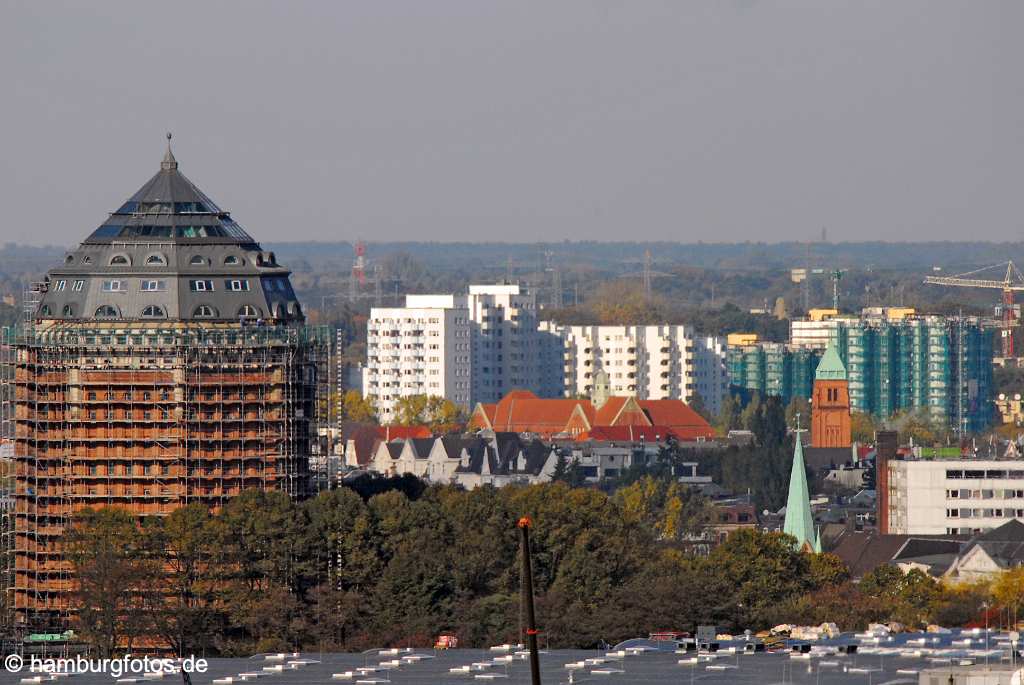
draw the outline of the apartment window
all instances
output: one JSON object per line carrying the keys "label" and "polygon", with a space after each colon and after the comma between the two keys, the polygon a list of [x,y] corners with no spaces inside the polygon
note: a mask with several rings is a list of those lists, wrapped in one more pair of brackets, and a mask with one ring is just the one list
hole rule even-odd
{"label": "apartment window", "polygon": [[72,285],[72,291],[77,292],[83,291],[84,284],[85,280],[75,280]]}
{"label": "apartment window", "polygon": [[225,289],[229,291],[240,292],[249,291],[249,281],[241,279],[227,279],[225,282]]}
{"label": "apartment window", "polygon": [[55,291],[60,292],[65,290],[66,284],[66,280],[61,279],[57,281],[55,285]]}
{"label": "apartment window", "polygon": [[197,280],[190,280],[190,290],[194,292],[206,292],[214,290],[213,281],[197,279]]}
{"label": "apartment window", "polygon": [[105,292],[122,292],[126,291],[126,282],[121,280],[105,280],[102,284],[102,290]]}
{"label": "apartment window", "polygon": [[166,291],[166,281],[162,280],[146,280],[141,282],[141,290],[149,292],[160,291]]}

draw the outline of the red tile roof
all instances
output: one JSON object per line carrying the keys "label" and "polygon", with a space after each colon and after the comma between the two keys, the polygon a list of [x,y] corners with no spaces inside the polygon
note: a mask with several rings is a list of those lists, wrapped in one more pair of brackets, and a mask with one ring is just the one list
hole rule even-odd
{"label": "red tile roof", "polygon": [[707,421],[681,400],[638,400],[638,403],[653,425],[668,426],[675,432],[680,439],[714,438],[714,430]]}
{"label": "red tile roof", "polygon": [[582,423],[579,429],[584,430],[590,426],[595,411],[589,401],[576,399],[539,399],[532,393],[525,391],[515,391],[502,398],[497,405],[491,422],[494,430],[500,432],[530,432],[546,435],[572,431],[573,421]]}
{"label": "red tile roof", "polygon": [[[490,428],[499,432],[532,432],[548,437],[562,433],[576,434],[593,432],[594,427],[661,427],[660,436],[672,435],[681,440],[714,437],[714,431],[706,421],[679,400],[638,401],[631,397],[611,397],[598,409],[587,399],[541,399],[532,393],[520,390],[509,393],[496,404],[479,404],[470,423],[477,428]],[[655,432],[646,431],[644,439],[654,439]],[[629,439],[624,436],[606,439]],[[628,436],[628,432],[614,434]]]}
{"label": "red tile roof", "polygon": [[619,426],[594,426],[591,430],[581,434],[577,437],[577,441],[593,440],[600,441],[633,442],[643,441],[648,442],[659,442],[670,436],[677,437],[671,428],[664,426],[617,425]]}
{"label": "red tile roof", "polygon": [[424,425],[414,426],[388,425],[377,427],[377,437],[382,440],[389,442],[394,440],[412,438],[428,438],[433,437],[433,433],[430,427]]}

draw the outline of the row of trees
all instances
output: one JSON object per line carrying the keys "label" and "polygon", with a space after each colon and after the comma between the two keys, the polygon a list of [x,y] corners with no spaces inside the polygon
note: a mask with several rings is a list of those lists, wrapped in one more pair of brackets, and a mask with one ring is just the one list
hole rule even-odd
{"label": "row of trees", "polygon": [[[723,401],[719,415],[715,417],[705,416],[723,436],[731,430],[748,430],[753,432],[760,445],[764,444],[764,434],[778,434],[787,427],[796,427],[798,414],[803,428],[809,428],[811,417],[810,401],[801,397],[796,397],[784,406],[778,396],[762,397],[754,392],[745,406],[737,395],[729,395]],[[866,413],[851,412],[851,434],[854,441],[864,444],[872,443],[877,430],[897,430],[903,443],[913,440],[914,444],[931,445],[947,443],[953,438],[949,426],[936,424],[926,412],[904,411],[883,420]]]}
{"label": "row of trees", "polygon": [[[396,417],[393,423],[401,426],[426,425],[435,431],[460,430],[468,419],[466,411],[461,407],[450,400],[441,397],[420,394],[400,397],[395,402]],[[372,401],[364,397],[356,390],[349,390],[336,398],[338,413],[342,420],[366,423],[378,423],[377,413]]]}
{"label": "row of trees", "polygon": [[517,519],[526,514],[534,519],[533,548],[539,619],[551,647],[588,647],[661,630],[691,630],[703,622],[756,630],[781,622],[835,620],[844,628],[860,628],[869,621],[893,618],[910,623],[953,617],[966,620],[975,613],[974,596],[965,598],[916,575],[909,580],[880,573],[872,584],[850,585],[845,567],[835,556],[796,553],[788,536],[749,529],[736,532],[704,558],[690,554],[690,544],[708,522],[708,506],[694,493],[668,480],[645,477],[610,493],[558,483],[466,491],[450,486],[425,486],[411,479],[380,480],[358,490],[342,488],[296,504],[280,493],[247,492],[227,503],[217,514],[194,505],[140,525],[125,511],[112,508],[82,511],[64,542],[79,582],[77,630],[103,655],[139,646],[137,635],[154,636],[180,653],[237,655],[292,648],[354,650],[386,645],[427,645],[441,631],[455,631],[468,647],[504,642],[520,636]]}

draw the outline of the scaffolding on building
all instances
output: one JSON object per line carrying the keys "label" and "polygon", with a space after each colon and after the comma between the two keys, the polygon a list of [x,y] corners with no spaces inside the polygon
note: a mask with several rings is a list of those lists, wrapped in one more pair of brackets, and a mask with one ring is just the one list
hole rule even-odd
{"label": "scaffolding on building", "polygon": [[[69,623],[73,585],[69,564],[61,555],[60,538],[75,513],[86,507],[112,505],[126,508],[138,517],[162,516],[196,501],[215,511],[245,489],[281,490],[296,499],[311,495],[309,461],[321,453],[320,428],[328,423],[322,398],[327,396],[331,334],[326,327],[150,322],[33,322],[30,315],[20,327],[4,329],[0,349],[0,395],[5,399],[2,420],[5,440],[11,441],[17,471],[13,509],[4,511],[3,523],[5,608],[8,633],[61,632]],[[26,311],[36,311],[27,300]]]}

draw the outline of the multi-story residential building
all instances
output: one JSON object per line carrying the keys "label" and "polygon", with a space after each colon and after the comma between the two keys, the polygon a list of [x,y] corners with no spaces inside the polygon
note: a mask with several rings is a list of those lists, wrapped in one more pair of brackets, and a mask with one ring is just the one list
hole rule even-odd
{"label": "multi-story residential building", "polygon": [[[640,399],[679,399],[689,403],[698,391],[710,412],[717,413],[728,389],[725,362],[725,346],[720,338],[697,337],[689,327],[680,325],[645,326],[563,326],[543,321],[540,325],[542,340],[542,370],[549,384],[541,390],[545,396],[590,396],[594,389],[595,374],[602,369],[607,374],[611,395],[634,396]],[[558,378],[564,379],[560,393],[557,387]]]}
{"label": "multi-story residential building", "polygon": [[728,392],[729,378],[726,362],[728,346],[722,338],[714,336],[699,336],[694,338],[694,380],[695,388],[704,402],[710,416],[718,416],[721,410],[722,403]]}
{"label": "multi-story residential building", "polygon": [[373,399],[381,421],[386,423],[394,418],[396,402],[402,397],[414,395],[440,396],[466,407],[470,407],[472,387],[472,334],[466,297],[457,295],[406,295],[406,307],[390,308],[372,308],[368,322],[367,337],[367,364],[363,376],[363,396]]}
{"label": "multi-story residential building", "polygon": [[510,390],[519,389],[540,390],[541,372],[537,325],[536,296],[524,287],[516,284],[495,284],[491,285],[471,285],[466,300],[471,325],[472,377],[471,402],[496,402]]}
{"label": "multi-story residential building", "polygon": [[731,345],[727,351],[727,369],[731,391],[747,399],[755,393],[761,396],[780,396],[785,403],[796,397],[809,398],[812,394],[815,370],[821,357],[821,349],[803,348],[781,343],[762,342],[753,344]]}
{"label": "multi-story residential building", "polygon": [[442,396],[469,409],[478,402],[495,402],[511,389],[540,387],[541,371],[539,356],[535,295],[515,283],[491,285],[470,285],[468,294],[407,295],[405,307],[372,308],[368,324],[367,365],[363,375],[363,394],[374,399],[381,421],[393,419],[394,404],[400,397],[421,394]]}
{"label": "multi-story residential building", "polygon": [[[885,316],[867,316],[860,318],[838,318],[803,323],[828,325],[827,330],[847,370],[851,410],[886,417],[904,410],[923,411],[939,424],[956,426],[962,422],[963,431],[972,432],[988,428],[993,416],[992,383],[993,335],[977,318],[895,316],[888,311]],[[792,332],[795,339],[788,344],[766,343],[730,347],[728,352],[730,383],[734,391],[781,396],[786,401],[794,397],[809,397],[815,368],[823,348],[818,337],[798,328],[794,321]]]}
{"label": "multi-story residential building", "polygon": [[939,458],[890,459],[879,463],[879,469],[884,470],[879,476],[879,519],[883,533],[924,535],[969,534],[996,528],[1011,519],[1024,519],[1024,461],[1017,459]]}

